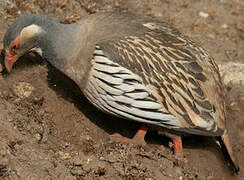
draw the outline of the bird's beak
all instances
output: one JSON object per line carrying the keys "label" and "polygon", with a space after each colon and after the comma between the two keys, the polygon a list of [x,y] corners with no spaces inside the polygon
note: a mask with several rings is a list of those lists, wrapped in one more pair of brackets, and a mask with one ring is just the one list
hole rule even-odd
{"label": "bird's beak", "polygon": [[14,64],[17,60],[19,58],[18,55],[13,55],[9,53],[5,56],[5,57],[4,61],[5,65],[7,71],[10,72],[11,71]]}

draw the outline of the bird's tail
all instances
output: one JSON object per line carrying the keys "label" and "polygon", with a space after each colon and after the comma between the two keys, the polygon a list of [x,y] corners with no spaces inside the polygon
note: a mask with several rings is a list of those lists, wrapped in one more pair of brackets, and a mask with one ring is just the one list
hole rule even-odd
{"label": "bird's tail", "polygon": [[229,140],[228,132],[226,130],[223,135],[219,137],[217,137],[217,139],[220,145],[222,151],[226,159],[230,164],[231,167],[235,174],[238,174],[239,170],[239,167],[234,156],[231,144]]}

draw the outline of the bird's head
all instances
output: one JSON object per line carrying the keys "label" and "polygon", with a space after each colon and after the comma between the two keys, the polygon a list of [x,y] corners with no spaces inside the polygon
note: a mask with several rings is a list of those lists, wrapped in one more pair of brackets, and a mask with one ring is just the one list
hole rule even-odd
{"label": "bird's head", "polygon": [[4,36],[3,42],[4,48],[4,52],[5,56],[4,60],[5,66],[8,72],[10,72],[15,62],[23,55],[32,51],[35,51],[41,54],[41,50],[38,46],[38,41],[39,37],[44,31],[39,25],[35,24],[34,25],[35,20],[35,16],[26,16],[19,18],[12,23],[8,28]]}

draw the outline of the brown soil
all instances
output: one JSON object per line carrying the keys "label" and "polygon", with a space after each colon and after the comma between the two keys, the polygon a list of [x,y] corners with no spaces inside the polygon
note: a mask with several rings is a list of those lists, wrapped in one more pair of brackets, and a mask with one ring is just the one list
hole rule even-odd
{"label": "brown soil", "polygon": [[[244,179],[244,93],[242,81],[244,76],[244,2],[240,0],[181,0],[143,0],[139,1],[131,0],[92,0],[82,1],[68,0],[64,1],[58,0],[32,0],[28,1],[20,0],[0,1],[0,50],[2,46],[1,41],[8,24],[12,22],[18,16],[29,13],[43,14],[65,23],[71,23],[88,14],[100,11],[114,11],[129,12],[157,17],[172,24],[196,41],[209,51],[219,65],[228,90],[227,105],[228,105],[227,122],[230,133],[234,151],[240,166],[240,172],[238,176],[233,176],[225,161],[219,148],[212,138],[195,136],[183,137],[184,154],[186,161],[182,166],[176,166],[174,157],[168,145],[169,139],[152,131],[147,134],[146,139],[148,144],[144,147],[139,147],[128,144],[111,143],[107,140],[110,134],[117,132],[128,137],[132,137],[140,124],[119,119],[102,113],[92,106],[85,98],[74,83],[39,58],[31,54],[23,57],[19,60],[11,74],[0,75],[0,179],[148,179],[226,179]],[[209,16],[205,18],[198,14],[201,13]]]}

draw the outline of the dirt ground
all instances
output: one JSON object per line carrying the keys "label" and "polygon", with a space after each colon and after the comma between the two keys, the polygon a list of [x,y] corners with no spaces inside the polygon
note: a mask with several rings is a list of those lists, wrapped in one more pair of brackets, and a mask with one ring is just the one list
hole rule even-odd
{"label": "dirt ground", "polygon": [[33,13],[43,14],[56,19],[64,23],[72,23],[89,14],[101,11],[117,11],[134,13],[156,17],[173,25],[203,46],[213,56],[220,68],[226,87],[227,94],[226,98],[227,106],[227,122],[235,154],[240,166],[240,172],[238,176],[233,176],[225,161],[219,148],[212,138],[196,136],[183,137],[185,161],[182,166],[176,166],[174,157],[169,146],[169,139],[152,131],[147,134],[146,139],[148,144],[144,147],[139,147],[127,144],[112,143],[108,141],[109,135],[117,132],[128,137],[132,137],[140,124],[119,119],[102,113],[92,106],[85,98],[74,83],[38,57],[32,54],[24,56],[19,60],[11,74],[0,75],[0,179],[109,179],[142,179],[146,180],[171,179],[204,179],[208,180],[217,179],[227,180],[232,179],[244,179],[244,83],[244,0],[238,0],[108,0],[88,0],[84,1],[64,0],[0,0],[0,51],[2,47],[2,39],[7,26],[17,17],[24,14]]}

